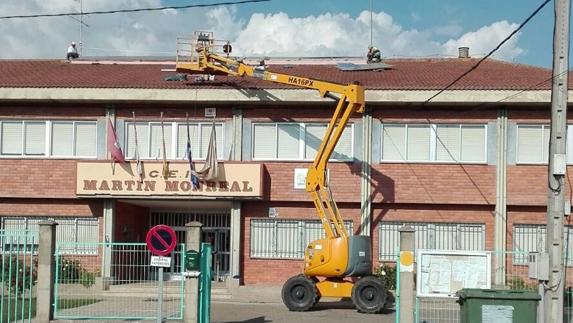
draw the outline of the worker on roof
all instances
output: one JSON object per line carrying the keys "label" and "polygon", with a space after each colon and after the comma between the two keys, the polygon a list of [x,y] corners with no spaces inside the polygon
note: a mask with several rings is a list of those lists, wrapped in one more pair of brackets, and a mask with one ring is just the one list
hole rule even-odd
{"label": "worker on roof", "polygon": [[70,45],[67,50],[67,58],[68,60],[80,58],[76,47],[76,43],[72,41]]}
{"label": "worker on roof", "polygon": [[375,47],[371,46],[369,46],[368,49],[367,59],[367,63],[377,63],[381,62],[381,53],[379,49]]}

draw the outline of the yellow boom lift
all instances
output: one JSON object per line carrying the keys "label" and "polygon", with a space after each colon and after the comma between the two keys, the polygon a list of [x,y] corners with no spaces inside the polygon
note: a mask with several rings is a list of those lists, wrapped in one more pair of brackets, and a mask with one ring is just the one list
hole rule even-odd
{"label": "yellow boom lift", "polygon": [[282,289],[282,298],[285,305],[292,311],[305,311],[313,307],[321,297],[333,297],[337,298],[350,297],[358,310],[367,313],[376,313],[382,310],[386,302],[387,292],[381,281],[372,275],[372,267],[370,237],[357,235],[349,235],[344,227],[344,223],[330,190],[326,175],[328,162],[353,112],[363,113],[365,107],[364,88],[358,84],[350,84],[346,85],[267,71],[263,66],[251,66],[230,57],[231,47],[229,43],[214,40],[212,32],[195,32],[191,41],[178,40],[176,71],[188,74],[244,76],[257,78],[277,83],[286,84],[318,90],[321,96],[333,98],[338,101],[335,111],[330,121],[313,163],[308,171],[306,181],[306,190],[311,196],[326,234],[326,238],[313,241],[305,248],[304,273],[288,279]]}

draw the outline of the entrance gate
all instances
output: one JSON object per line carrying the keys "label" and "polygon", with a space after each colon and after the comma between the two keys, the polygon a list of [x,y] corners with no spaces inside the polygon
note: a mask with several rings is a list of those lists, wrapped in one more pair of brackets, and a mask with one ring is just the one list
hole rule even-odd
{"label": "entrance gate", "polygon": [[[176,232],[177,240],[183,242],[185,231],[185,224],[191,222],[196,221],[202,223],[202,242],[210,243],[212,247],[212,268],[214,277],[219,281],[225,280],[228,276],[230,271],[230,210],[199,210],[194,212],[178,211],[152,212],[150,222],[150,227],[160,224],[164,224],[172,227]],[[174,265],[176,269],[179,264],[179,259],[174,259]]]}
{"label": "entrance gate", "polygon": [[37,264],[37,259],[38,233],[30,231],[8,231],[0,230],[0,248],[1,252],[0,257],[1,282],[0,291],[0,323],[15,322],[31,322],[32,317],[34,316],[35,300],[32,295],[33,286],[36,282]]}

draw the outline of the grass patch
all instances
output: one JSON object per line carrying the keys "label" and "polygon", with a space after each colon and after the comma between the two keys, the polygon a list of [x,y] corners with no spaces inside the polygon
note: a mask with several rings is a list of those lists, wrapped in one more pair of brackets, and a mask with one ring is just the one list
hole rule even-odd
{"label": "grass patch", "polygon": [[[10,322],[18,320],[25,320],[30,316],[31,318],[35,317],[36,311],[36,299],[34,298],[30,299],[24,298],[24,301],[20,296],[17,300],[13,297],[7,298],[0,299],[0,307],[2,307],[2,312],[0,318],[0,322]],[[58,301],[58,310],[69,309],[84,306],[96,303],[102,301],[99,299],[66,299]]]}

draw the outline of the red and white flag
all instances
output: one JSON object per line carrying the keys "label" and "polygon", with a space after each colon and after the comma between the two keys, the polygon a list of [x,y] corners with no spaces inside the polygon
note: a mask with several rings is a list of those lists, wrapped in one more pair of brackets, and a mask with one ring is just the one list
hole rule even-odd
{"label": "red and white flag", "polygon": [[111,157],[114,162],[125,163],[125,159],[121,148],[117,139],[117,136],[114,127],[110,118],[108,118],[107,135],[107,147],[108,151],[111,155]]}

